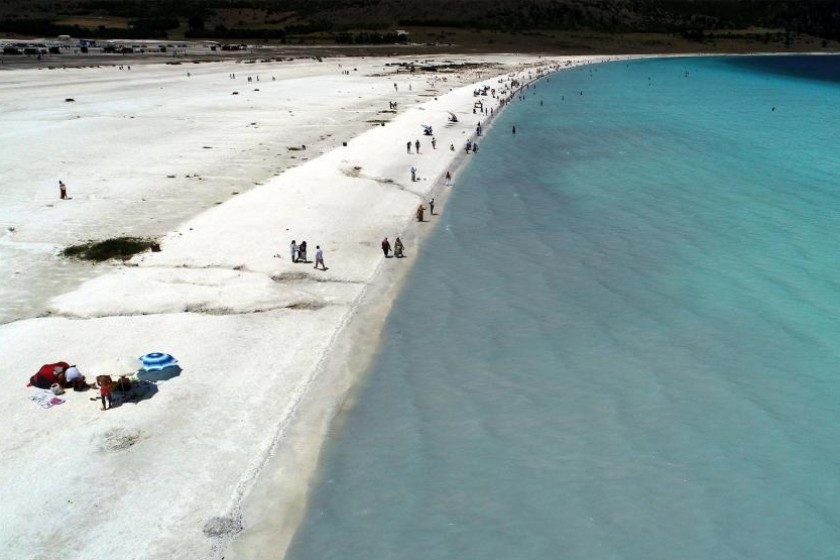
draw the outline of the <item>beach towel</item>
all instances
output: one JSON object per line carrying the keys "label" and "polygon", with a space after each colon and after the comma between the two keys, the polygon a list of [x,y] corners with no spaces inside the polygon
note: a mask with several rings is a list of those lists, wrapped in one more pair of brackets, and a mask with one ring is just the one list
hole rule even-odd
{"label": "beach towel", "polygon": [[47,409],[53,406],[64,403],[64,400],[56,396],[49,390],[41,390],[28,397],[36,404],[43,409]]}

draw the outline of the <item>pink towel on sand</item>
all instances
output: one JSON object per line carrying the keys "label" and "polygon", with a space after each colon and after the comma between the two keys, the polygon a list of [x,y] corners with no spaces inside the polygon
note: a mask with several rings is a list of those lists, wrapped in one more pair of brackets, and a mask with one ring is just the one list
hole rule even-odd
{"label": "pink towel on sand", "polygon": [[30,399],[42,408],[47,409],[65,402],[64,400],[56,396],[50,391],[42,390],[44,391],[39,391],[35,394],[30,396]]}

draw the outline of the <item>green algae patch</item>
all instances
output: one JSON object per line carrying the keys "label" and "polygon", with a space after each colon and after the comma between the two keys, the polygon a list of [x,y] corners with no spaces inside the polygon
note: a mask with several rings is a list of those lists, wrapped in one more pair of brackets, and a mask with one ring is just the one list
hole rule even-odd
{"label": "green algae patch", "polygon": [[153,239],[130,237],[117,237],[100,241],[91,241],[66,247],[61,253],[64,257],[95,262],[102,262],[113,259],[126,260],[139,253],[149,250],[159,250],[158,242]]}

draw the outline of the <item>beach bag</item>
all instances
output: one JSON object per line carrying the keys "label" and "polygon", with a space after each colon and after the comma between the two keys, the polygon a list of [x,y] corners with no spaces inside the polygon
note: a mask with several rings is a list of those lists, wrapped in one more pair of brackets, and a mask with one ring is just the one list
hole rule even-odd
{"label": "beach bag", "polygon": [[50,388],[53,394],[58,395],[64,394],[64,389],[57,383],[53,383]]}

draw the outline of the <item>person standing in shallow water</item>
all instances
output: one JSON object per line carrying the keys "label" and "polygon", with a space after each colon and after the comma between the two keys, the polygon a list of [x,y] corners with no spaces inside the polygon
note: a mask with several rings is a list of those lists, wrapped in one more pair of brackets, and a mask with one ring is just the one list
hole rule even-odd
{"label": "person standing in shallow water", "polygon": [[516,133],[516,129],[515,124],[512,128],[512,134],[515,135]]}

